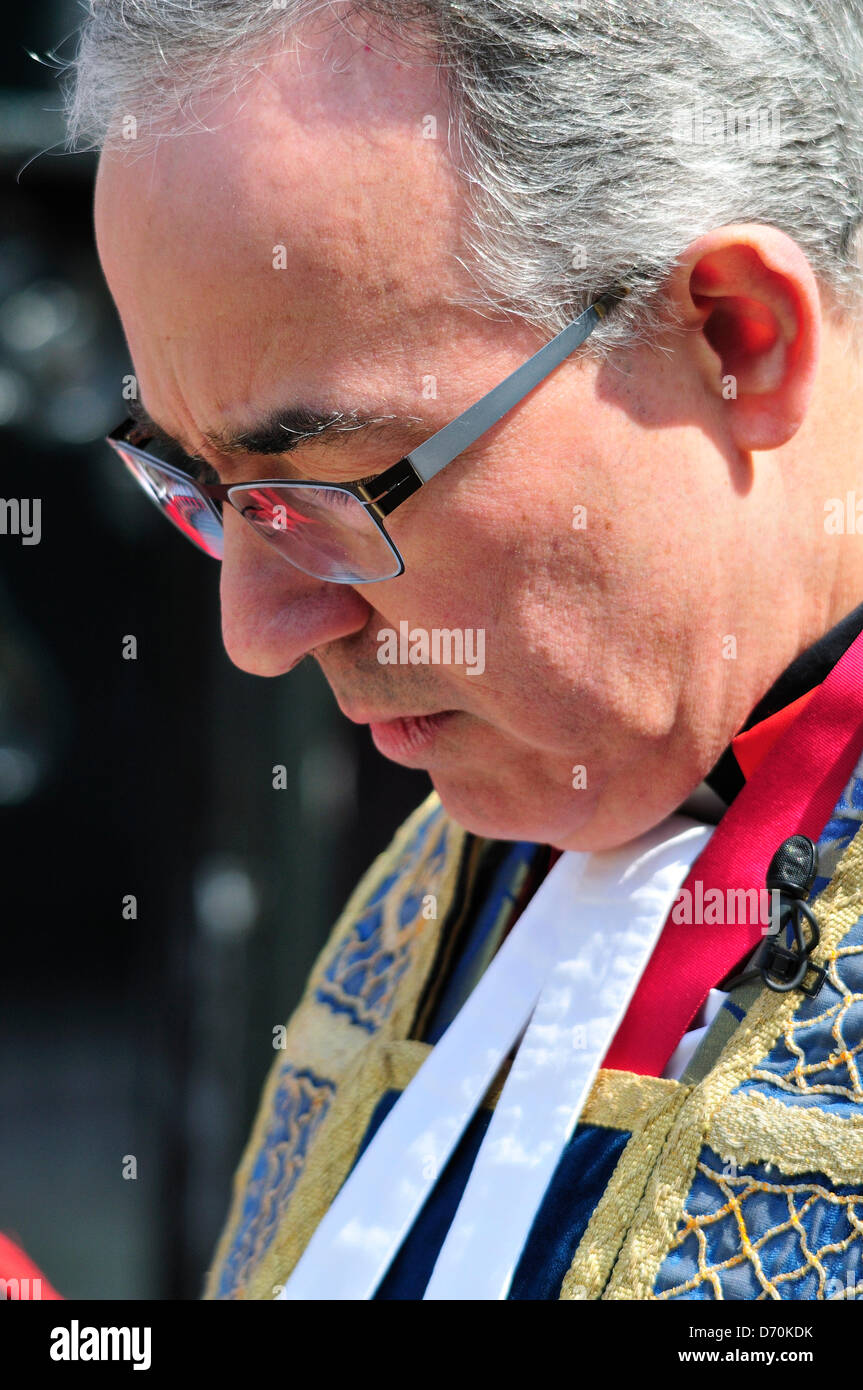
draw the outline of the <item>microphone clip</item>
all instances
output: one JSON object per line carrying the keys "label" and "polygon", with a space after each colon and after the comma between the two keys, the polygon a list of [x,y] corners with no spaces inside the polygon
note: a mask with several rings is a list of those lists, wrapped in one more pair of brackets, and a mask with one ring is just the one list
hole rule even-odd
{"label": "microphone clip", "polygon": [[[816,919],[805,901],[817,875],[818,859],[817,848],[813,841],[804,835],[795,835],[784,841],[773,855],[766,876],[766,888],[779,894],[779,904],[767,938],[757,950],[750,967],[729,984],[730,989],[760,975],[765,985],[773,991],[782,993],[797,989],[812,999],[818,994],[828,976],[826,970],[814,964],[810,958],[820,942],[820,932]],[[782,942],[793,936],[793,949]]]}

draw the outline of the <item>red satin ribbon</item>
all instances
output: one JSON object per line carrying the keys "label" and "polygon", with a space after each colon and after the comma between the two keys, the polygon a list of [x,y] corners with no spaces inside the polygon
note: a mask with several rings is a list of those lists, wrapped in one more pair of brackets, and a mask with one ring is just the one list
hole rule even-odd
{"label": "red satin ribbon", "polygon": [[779,737],[796,718],[815,693],[813,689],[754,726],[735,737],[731,744],[732,751],[745,779],[749,780]]}
{"label": "red satin ribbon", "polygon": [[[760,760],[691,869],[682,889],[696,898],[695,884],[700,880],[705,895],[709,890],[762,889],[770,859],[783,840],[799,832],[817,841],[834,810],[863,749],[863,634],[859,635],[818,689],[794,703],[800,711]],[[658,1077],[710,991],[763,939],[760,924],[698,925],[673,922],[671,914],[602,1066]]]}

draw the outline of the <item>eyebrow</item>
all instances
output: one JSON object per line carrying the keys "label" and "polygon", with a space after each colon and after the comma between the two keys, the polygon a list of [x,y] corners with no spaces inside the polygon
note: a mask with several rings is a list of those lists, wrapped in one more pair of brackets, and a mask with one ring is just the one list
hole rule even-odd
{"label": "eyebrow", "polygon": [[[320,410],[300,403],[278,409],[249,427],[204,433],[204,438],[211,447],[224,455],[252,454],[259,455],[286,454],[311,441],[325,438],[329,441],[344,443],[359,432],[377,439],[396,438],[422,443],[433,431],[433,426],[418,416],[385,415],[354,409]],[[161,442],[183,448],[182,444],[154,421],[140,400],[131,400],[129,404],[130,414],[136,422],[149,430]]]}

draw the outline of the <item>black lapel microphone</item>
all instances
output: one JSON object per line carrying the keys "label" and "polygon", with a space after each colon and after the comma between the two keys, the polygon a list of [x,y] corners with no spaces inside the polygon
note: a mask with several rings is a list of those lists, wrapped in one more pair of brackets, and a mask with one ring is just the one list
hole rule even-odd
{"label": "black lapel microphone", "polygon": [[[788,992],[797,988],[810,997],[817,996],[826,978],[826,971],[812,963],[810,958],[820,941],[820,932],[816,919],[806,902],[817,875],[818,855],[816,844],[805,835],[796,835],[787,839],[778,847],[769,864],[765,881],[768,891],[779,894],[778,911],[773,917],[769,934],[757,949],[749,968],[730,982],[729,990],[760,975],[767,987],[777,992]],[[792,935],[795,950],[781,943]]]}

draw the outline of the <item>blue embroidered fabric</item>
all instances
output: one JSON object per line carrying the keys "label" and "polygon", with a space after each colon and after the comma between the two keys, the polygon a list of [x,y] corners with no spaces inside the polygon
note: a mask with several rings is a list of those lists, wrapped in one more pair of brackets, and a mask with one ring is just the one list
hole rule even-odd
{"label": "blue embroidered fabric", "polygon": [[335,1088],[332,1082],[285,1062],[280,1073],[270,1113],[269,1123],[245,1192],[242,1213],[236,1234],[222,1268],[216,1298],[229,1298],[272,1241],[284,1210],[303,1167],[310,1142],[328,1110]]}
{"label": "blue embroidered fabric", "polygon": [[[654,1285],[654,1293],[661,1298],[855,1298],[863,1295],[863,1227],[858,1212],[863,1210],[863,1173],[854,1189],[834,1186],[822,1173],[783,1175],[773,1165],[723,1166],[718,1156],[705,1146],[672,1249],[663,1262]],[[859,1059],[863,1053],[863,918],[843,937],[822,988],[814,999],[804,998],[786,1030],[755,1070],[732,1094],[759,1094],[793,1108],[817,1108],[836,1116],[860,1116],[863,1098]],[[819,897],[863,820],[863,762],[861,758],[818,842],[819,870],[809,901]]]}
{"label": "blue embroidered fabric", "polygon": [[785,1177],[772,1166],[761,1163],[738,1168],[705,1147],[700,1155],[697,1175],[686,1201],[688,1231],[684,1227],[678,1247],[665,1259],[653,1291],[661,1298],[671,1300],[778,1300],[856,1299],[863,1290],[863,1243],[858,1210],[863,1202],[861,1185],[837,1186],[816,1172]]}
{"label": "blue embroidered fabric", "polygon": [[398,906],[397,926],[402,935],[390,949],[383,949],[381,942],[384,913],[383,901],[401,877],[407,878],[420,858],[429,851],[430,842],[437,836],[428,858],[428,879],[432,880],[445,861],[447,848],[446,820],[439,805],[420,825],[398,868],[384,878],[358,917],[351,933],[334,955],[325,972],[325,980],[316,993],[316,999],[336,1012],[346,1012],[352,1022],[371,1033],[375,1032],[389,1012],[397,983],[410,964],[417,920],[422,908],[422,893],[408,891]]}
{"label": "blue embroidered fabric", "polygon": [[[423,884],[432,884],[447,858],[447,820],[439,804],[421,821],[396,870],[386,876],[370,896],[350,932],[326,968],[315,998],[333,1011],[345,1013],[369,1034],[374,1033],[388,1014],[398,981],[409,966],[422,908],[422,896],[408,886],[394,906],[396,930],[392,946],[383,944],[384,900],[402,877],[409,883],[411,870],[423,862]],[[305,1163],[309,1145],[328,1110],[336,1089],[334,1081],[284,1062],[280,1070],[264,1136],[259,1147],[244,1195],[241,1217],[219,1274],[216,1298],[230,1298],[246,1280],[271,1243]]]}

